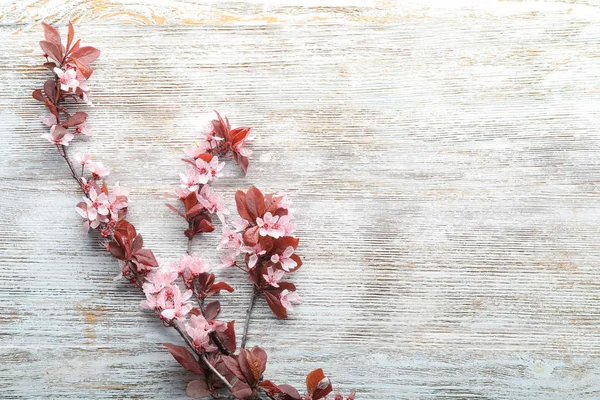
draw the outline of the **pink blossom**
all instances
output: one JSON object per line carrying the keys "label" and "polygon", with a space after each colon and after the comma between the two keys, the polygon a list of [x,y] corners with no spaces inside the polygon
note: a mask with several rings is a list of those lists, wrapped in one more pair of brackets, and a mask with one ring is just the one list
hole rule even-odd
{"label": "pink blossom", "polygon": [[172,285],[178,277],[177,271],[173,270],[166,270],[162,268],[156,268],[146,277],[146,281],[143,285],[143,289],[144,293],[155,294]]}
{"label": "pink blossom", "polygon": [[232,226],[233,226],[236,232],[240,232],[246,230],[246,229],[249,225],[249,221],[248,221],[244,219],[241,220],[232,222]]}
{"label": "pink blossom", "polygon": [[206,351],[210,352],[216,350],[216,346],[210,343],[210,337],[209,335],[212,331],[210,324],[206,320],[202,315],[192,315],[188,324],[185,325],[186,332],[190,337],[192,339],[192,343],[195,349],[201,351]]}
{"label": "pink blossom", "polygon": [[91,134],[91,130],[90,130],[85,122],[81,124],[75,126],[75,133],[78,134],[88,135]]}
{"label": "pink blossom", "polygon": [[187,198],[192,192],[190,192],[187,188],[177,187],[174,191],[180,200],[183,200]]}
{"label": "pink blossom", "polygon": [[128,201],[126,193],[120,187],[118,181],[114,186],[111,192],[108,197],[108,208],[112,219],[117,220],[120,211],[128,206]]}
{"label": "pink blossom", "polygon": [[74,69],[70,68],[65,71],[58,68],[54,68],[54,73],[58,76],[61,88],[64,91],[70,91],[71,89],[75,90],[79,85],[79,81],[76,79],[77,75],[76,71]]}
{"label": "pink blossom", "polygon": [[177,262],[171,266],[176,270],[178,274],[182,276],[185,283],[188,284],[192,282],[194,278],[203,273],[209,272],[210,266],[208,262],[204,260],[201,256],[197,255],[190,256],[186,254]]}
{"label": "pink blossom", "polygon": [[294,252],[294,248],[292,246],[288,246],[285,250],[281,255],[275,254],[271,255],[271,261],[275,264],[280,263],[284,270],[289,272],[291,268],[297,267],[297,262],[290,258]]}
{"label": "pink blossom", "polygon": [[278,238],[284,235],[285,231],[280,229],[278,222],[280,216],[274,216],[269,212],[264,214],[263,218],[257,217],[256,222],[260,228],[259,232],[261,236],[270,236],[274,238]]}
{"label": "pink blossom", "polygon": [[292,204],[292,201],[287,194],[283,192],[280,192],[275,195],[279,198],[278,207],[281,208],[288,210],[288,215],[290,215],[293,210],[290,208]]}
{"label": "pink blossom", "polygon": [[58,122],[56,116],[53,114],[49,114],[45,116],[41,116],[40,119],[44,124],[50,127],[51,127],[58,124]]}
{"label": "pink blossom", "polygon": [[207,153],[210,149],[211,148],[209,144],[209,143],[202,141],[204,142],[196,142],[192,145],[184,149],[185,153],[190,157],[196,159],[202,154],[203,154]]}
{"label": "pink blossom", "polygon": [[218,141],[220,141],[224,139],[222,138],[214,135],[215,131],[212,129],[206,133],[205,139],[206,141],[209,145],[212,150],[218,146]]}
{"label": "pink blossom", "polygon": [[195,168],[191,167],[186,170],[186,174],[180,173],[179,174],[181,182],[180,188],[186,189],[190,192],[194,192],[199,189],[200,177],[198,170]]}
{"label": "pink blossom", "polygon": [[146,292],[147,300],[142,305],[147,308],[151,308],[157,311],[160,311],[161,319],[172,320],[183,320],[192,308],[189,300],[193,294],[191,290],[188,290],[182,294],[180,288],[176,285],[171,285],[166,287],[156,295]]}
{"label": "pink blossom", "polygon": [[213,191],[209,185],[204,185],[199,194],[198,200],[201,205],[206,208],[208,212],[212,214],[216,213],[221,220],[224,220],[223,214],[227,214],[228,212],[225,208],[224,203],[220,194]]}
{"label": "pink blossom", "polygon": [[274,270],[272,266],[267,269],[267,274],[263,274],[263,276],[266,282],[270,285],[276,288],[279,287],[278,282],[282,279],[285,274],[285,272],[280,270]]}
{"label": "pink blossom", "polygon": [[231,230],[228,225],[223,225],[223,230],[220,243],[217,248],[218,250],[225,247],[236,251],[236,254],[239,254],[243,242],[242,235],[238,233]]}
{"label": "pink blossom", "polygon": [[91,158],[91,155],[88,153],[76,153],[74,157],[76,162],[80,165],[84,166],[85,165],[90,162]]}
{"label": "pink blossom", "polygon": [[290,292],[286,289],[284,289],[279,295],[279,299],[284,307],[289,311],[293,310],[292,304],[297,305],[302,303],[302,297],[295,291]]}
{"label": "pink blossom", "polygon": [[65,128],[60,125],[53,125],[51,128],[49,133],[42,134],[42,137],[46,138],[49,142],[58,145],[68,146],[69,142],[74,138],[73,134],[68,132],[66,128]]}
{"label": "pink blossom", "polygon": [[280,217],[278,222],[277,223],[278,230],[281,234],[282,231],[284,233],[280,236],[288,236],[292,234],[295,230],[295,226],[291,223],[292,218],[294,217],[289,214]]}
{"label": "pink blossom", "polygon": [[250,270],[255,268],[256,265],[260,256],[265,254],[267,252],[262,247],[260,243],[255,244],[257,245],[251,247],[247,246],[242,246],[242,251],[248,254],[250,254],[247,265]]}
{"label": "pink blossom", "polygon": [[211,174],[212,178],[217,177],[219,176],[221,171],[224,167],[225,166],[225,162],[223,162],[219,163],[218,157],[214,155],[209,164],[211,170]]}
{"label": "pink blossom", "polygon": [[94,188],[91,188],[89,194],[89,198],[85,197],[83,199],[87,206],[87,216],[90,221],[94,221],[98,218],[103,223],[102,218],[97,216],[104,216],[108,215],[109,211],[107,207],[108,203],[108,198],[105,193],[101,192],[99,195]]}
{"label": "pink blossom", "polygon": [[209,182],[212,178],[212,169],[211,164],[204,161],[204,160],[200,158],[195,161],[197,169],[198,178],[198,182],[201,184],[205,184]]}
{"label": "pink blossom", "polygon": [[97,211],[93,210],[94,220],[90,220],[90,217],[88,213],[88,207],[85,202],[81,202],[77,205],[76,210],[85,220],[83,224],[83,233],[88,234],[90,228],[95,229],[100,225],[100,220],[96,218],[97,216]]}
{"label": "pink blossom", "polygon": [[253,151],[241,143],[237,145],[234,148],[235,151],[242,156],[246,157],[250,157]]}
{"label": "pink blossom", "polygon": [[88,169],[94,176],[99,177],[104,177],[109,175],[110,173],[109,169],[104,167],[102,163],[100,162],[89,162],[88,165]]}
{"label": "pink blossom", "polygon": [[237,256],[236,252],[229,252],[224,254],[223,254],[220,259],[221,259],[221,263],[218,267],[225,268],[230,267],[236,265]]}

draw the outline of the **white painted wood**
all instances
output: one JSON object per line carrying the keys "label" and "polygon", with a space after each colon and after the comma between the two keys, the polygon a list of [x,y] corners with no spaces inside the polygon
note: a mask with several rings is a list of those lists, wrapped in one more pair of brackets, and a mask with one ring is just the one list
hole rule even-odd
{"label": "white painted wood", "polygon": [[[81,236],[75,205],[80,198],[62,161],[41,137],[40,107],[29,95],[45,78],[38,49],[40,19],[63,24],[74,18],[84,42],[103,49],[91,83],[97,106],[89,111],[94,138],[73,145],[75,152],[89,149],[113,169],[110,179],[132,189],[130,217],[162,262],[174,260],[185,251],[181,222],[164,207],[177,180],[180,148],[193,141],[200,114],[216,108],[231,117],[234,124],[254,126],[250,172],[244,179],[233,166],[216,185],[232,203],[234,190],[255,184],[266,190],[288,190],[295,202],[305,265],[293,278],[307,301],[286,321],[276,321],[261,302],[250,327],[250,344],[259,344],[269,351],[268,377],[301,386],[306,372],[321,365],[341,389],[357,388],[360,399],[600,399],[599,209],[598,188],[600,27],[597,2],[443,2],[424,1],[311,2],[302,8],[303,1],[223,3],[180,1],[159,2],[26,0],[2,3],[0,10],[0,118],[4,129],[0,151],[0,382],[1,398],[181,398],[189,378],[160,344],[179,340],[151,316],[138,311],[140,293],[112,280],[118,268],[90,237]],[[222,298],[227,316],[242,320],[249,292],[242,278],[232,271],[224,274],[238,291]],[[213,258],[218,235],[208,235],[194,248]]]}

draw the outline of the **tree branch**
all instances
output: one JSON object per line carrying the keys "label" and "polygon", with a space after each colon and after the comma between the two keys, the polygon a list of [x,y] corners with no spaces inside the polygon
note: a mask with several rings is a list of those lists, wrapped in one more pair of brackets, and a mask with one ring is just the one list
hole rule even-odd
{"label": "tree branch", "polygon": [[241,342],[241,348],[245,348],[245,347],[250,320],[251,315],[254,305],[257,293],[256,287],[254,285],[253,287],[252,294],[251,298],[250,303],[246,312],[246,317],[245,322],[242,339]]}

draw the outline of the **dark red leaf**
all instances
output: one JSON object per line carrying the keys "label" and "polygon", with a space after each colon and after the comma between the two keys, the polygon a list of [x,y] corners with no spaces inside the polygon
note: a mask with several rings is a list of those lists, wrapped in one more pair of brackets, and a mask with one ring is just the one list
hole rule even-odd
{"label": "dark red leaf", "polygon": [[223,345],[227,350],[231,352],[235,352],[236,348],[236,338],[234,326],[236,321],[229,321],[227,324],[227,329],[223,332],[216,332],[219,339]]}
{"label": "dark red leaf", "polygon": [[248,364],[248,367],[255,381],[258,382],[262,376],[262,371],[264,371],[264,367],[262,364],[260,359],[252,352],[246,352],[246,360]]}
{"label": "dark red leaf", "polygon": [[232,395],[238,399],[244,399],[248,397],[252,396],[253,392],[249,385],[244,382],[243,383],[240,379],[234,383],[231,391]]}
{"label": "dark red leaf", "polygon": [[238,355],[238,364],[241,371],[245,378],[245,382],[252,387],[256,384],[256,379],[250,368],[247,358],[249,351],[243,348],[241,348]]}
{"label": "dark red leaf", "polygon": [[74,63],[81,74],[87,79],[89,79],[93,72],[93,71],[89,66],[78,59],[72,56],[68,59]]}
{"label": "dark red leaf", "polygon": [[235,199],[238,212],[241,217],[242,218],[248,221],[252,221],[253,219],[251,215],[249,213],[246,207],[246,195],[242,190],[238,190],[235,195]]}
{"label": "dark red leaf", "polygon": [[68,38],[66,48],[66,52],[68,53],[70,49],[72,42],[73,41],[75,32],[74,33],[74,28],[71,22],[69,22],[68,31]]}
{"label": "dark red leaf", "polygon": [[41,41],[40,42],[40,46],[43,52],[58,63],[60,64],[62,60],[62,52],[60,48],[55,44],[49,41],[45,40]]}
{"label": "dark red leaf", "polygon": [[194,217],[204,211],[205,209],[201,204],[197,204],[187,211],[186,215],[186,219],[188,219],[188,220]]}
{"label": "dark red leaf", "polygon": [[258,386],[265,390],[268,395],[272,396],[275,394],[283,393],[281,389],[279,387],[269,380],[264,380],[266,381],[261,382]]}
{"label": "dark red leaf", "polygon": [[220,302],[218,301],[213,301],[206,306],[205,311],[205,317],[207,321],[210,321],[215,319],[218,315],[221,309]]}
{"label": "dark red leaf", "polygon": [[171,205],[165,203],[165,206],[169,208],[171,210],[175,212],[183,218],[185,219],[185,215],[178,210],[178,209]]}
{"label": "dark red leaf", "polygon": [[246,245],[251,247],[257,244],[260,237],[259,233],[259,229],[261,229],[257,226],[254,226],[244,232],[243,237],[244,241]]}
{"label": "dark red leaf", "polygon": [[84,112],[76,112],[75,114],[70,117],[64,122],[61,124],[65,127],[71,127],[82,124],[86,121],[88,115]]}
{"label": "dark red leaf", "polygon": [[210,287],[209,291],[215,293],[220,293],[220,291],[224,290],[230,293],[234,292],[234,290],[231,286],[224,282],[217,282]]}
{"label": "dark red leaf", "polygon": [[201,399],[199,398],[204,398],[211,395],[212,391],[208,387],[206,381],[202,380],[192,380],[187,386],[186,391],[186,395],[192,398]]}
{"label": "dark red leaf", "polygon": [[44,92],[47,98],[53,103],[55,102],[57,92],[56,89],[56,82],[53,80],[48,80],[44,82]]}
{"label": "dark red leaf", "polygon": [[269,292],[262,292],[269,306],[272,311],[278,318],[283,319],[287,319],[287,311],[277,296]]}
{"label": "dark red leaf", "polygon": [[188,351],[185,347],[166,343],[162,343],[169,351],[178,362],[187,370],[198,375],[203,375],[203,372],[194,356]]}
{"label": "dark red leaf", "polygon": [[250,132],[251,128],[249,127],[238,127],[240,128],[235,128],[230,131],[230,139],[231,143],[234,147],[245,140],[248,136]]}
{"label": "dark red leaf", "polygon": [[249,165],[249,161],[248,157],[242,155],[236,152],[234,152],[234,159],[236,162],[240,167],[241,168],[244,175],[247,173],[248,165]]}
{"label": "dark red leaf", "polygon": [[123,250],[117,243],[113,242],[109,242],[108,247],[109,245],[109,250],[113,257],[114,257],[121,260],[125,260],[126,258],[125,253]]}
{"label": "dark red leaf", "polygon": [[282,399],[285,400],[301,400],[301,397],[297,390],[293,387],[289,385],[285,384],[278,386],[281,391],[287,395]]}
{"label": "dark red leaf", "polygon": [[42,92],[41,89],[35,89],[32,94],[33,98],[39,101],[44,102],[44,100],[45,100]]}
{"label": "dark red leaf", "polygon": [[103,181],[101,189],[102,193],[103,193],[108,196],[109,194],[108,188],[105,182]]}
{"label": "dark red leaf", "polygon": [[279,282],[279,288],[276,290],[279,292],[283,291],[281,290],[296,291],[296,288],[294,284],[290,282]]}
{"label": "dark red leaf", "polygon": [[138,234],[134,240],[132,246],[131,245],[131,250],[134,254],[135,253],[143,248],[143,239],[141,234]]}
{"label": "dark red leaf", "polygon": [[265,210],[264,197],[262,193],[259,189],[252,185],[248,190],[246,194],[246,205],[248,212],[252,218],[252,221],[259,217],[263,217]]}
{"label": "dark red leaf", "polygon": [[299,238],[288,236],[284,236],[286,237],[281,237],[277,239],[274,239],[273,244],[270,254],[282,254],[287,248],[291,246],[292,248],[297,249],[299,241]]}
{"label": "dark red leaf", "polygon": [[289,257],[293,260],[296,261],[297,265],[295,267],[291,268],[290,268],[288,272],[294,272],[299,269],[302,265],[302,261],[300,257],[296,254],[293,254]]}
{"label": "dark red leaf", "polygon": [[221,359],[228,370],[240,380],[246,383],[246,379],[239,366],[239,362],[238,361],[235,357],[231,356],[222,356]]}
{"label": "dark red leaf", "polygon": [[158,267],[158,263],[151,250],[149,249],[140,249],[133,254],[133,257],[137,262],[146,266],[153,267]]}
{"label": "dark red leaf", "polygon": [[78,39],[73,45],[70,50],[71,53],[77,51],[79,49],[80,45],[80,40]]}
{"label": "dark red leaf", "polygon": [[45,22],[42,22],[41,24],[44,30],[44,36],[46,40],[47,41],[52,43],[58,47],[60,48],[62,46],[60,34],[58,30]]}
{"label": "dark red leaf", "polygon": [[[258,381],[262,376],[263,375],[266,368],[267,360],[267,355],[265,351],[261,348],[258,346],[254,346],[251,351],[251,354],[258,359],[259,368],[258,372],[256,376]],[[254,370],[253,373],[255,372]]]}
{"label": "dark red leaf", "polygon": [[331,383],[328,378],[324,375],[323,370],[319,368],[313,371],[307,376],[306,380],[307,392],[311,396],[313,400],[317,400],[322,398],[326,396],[332,391],[332,387]]}
{"label": "dark red leaf", "polygon": [[72,53],[71,56],[77,59],[84,64],[88,65],[97,59],[100,55],[100,50],[90,46],[81,47]]}

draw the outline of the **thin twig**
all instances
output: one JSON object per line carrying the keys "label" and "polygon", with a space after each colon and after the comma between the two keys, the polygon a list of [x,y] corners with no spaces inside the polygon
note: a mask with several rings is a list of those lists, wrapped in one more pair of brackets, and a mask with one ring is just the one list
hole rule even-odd
{"label": "thin twig", "polygon": [[246,312],[246,316],[243,334],[240,347],[245,349],[245,347],[250,320],[251,315],[254,305],[257,293],[257,289],[253,286],[252,295],[250,302],[250,303]]}
{"label": "thin twig", "polygon": [[192,254],[192,238],[188,238],[187,250],[187,254],[191,256]]}
{"label": "thin twig", "polygon": [[194,347],[192,342],[189,337],[175,321],[172,326],[180,335],[185,341],[192,350],[198,355],[200,359],[225,385],[230,390],[232,390],[232,386],[226,378],[212,365],[203,352],[198,352]]}

